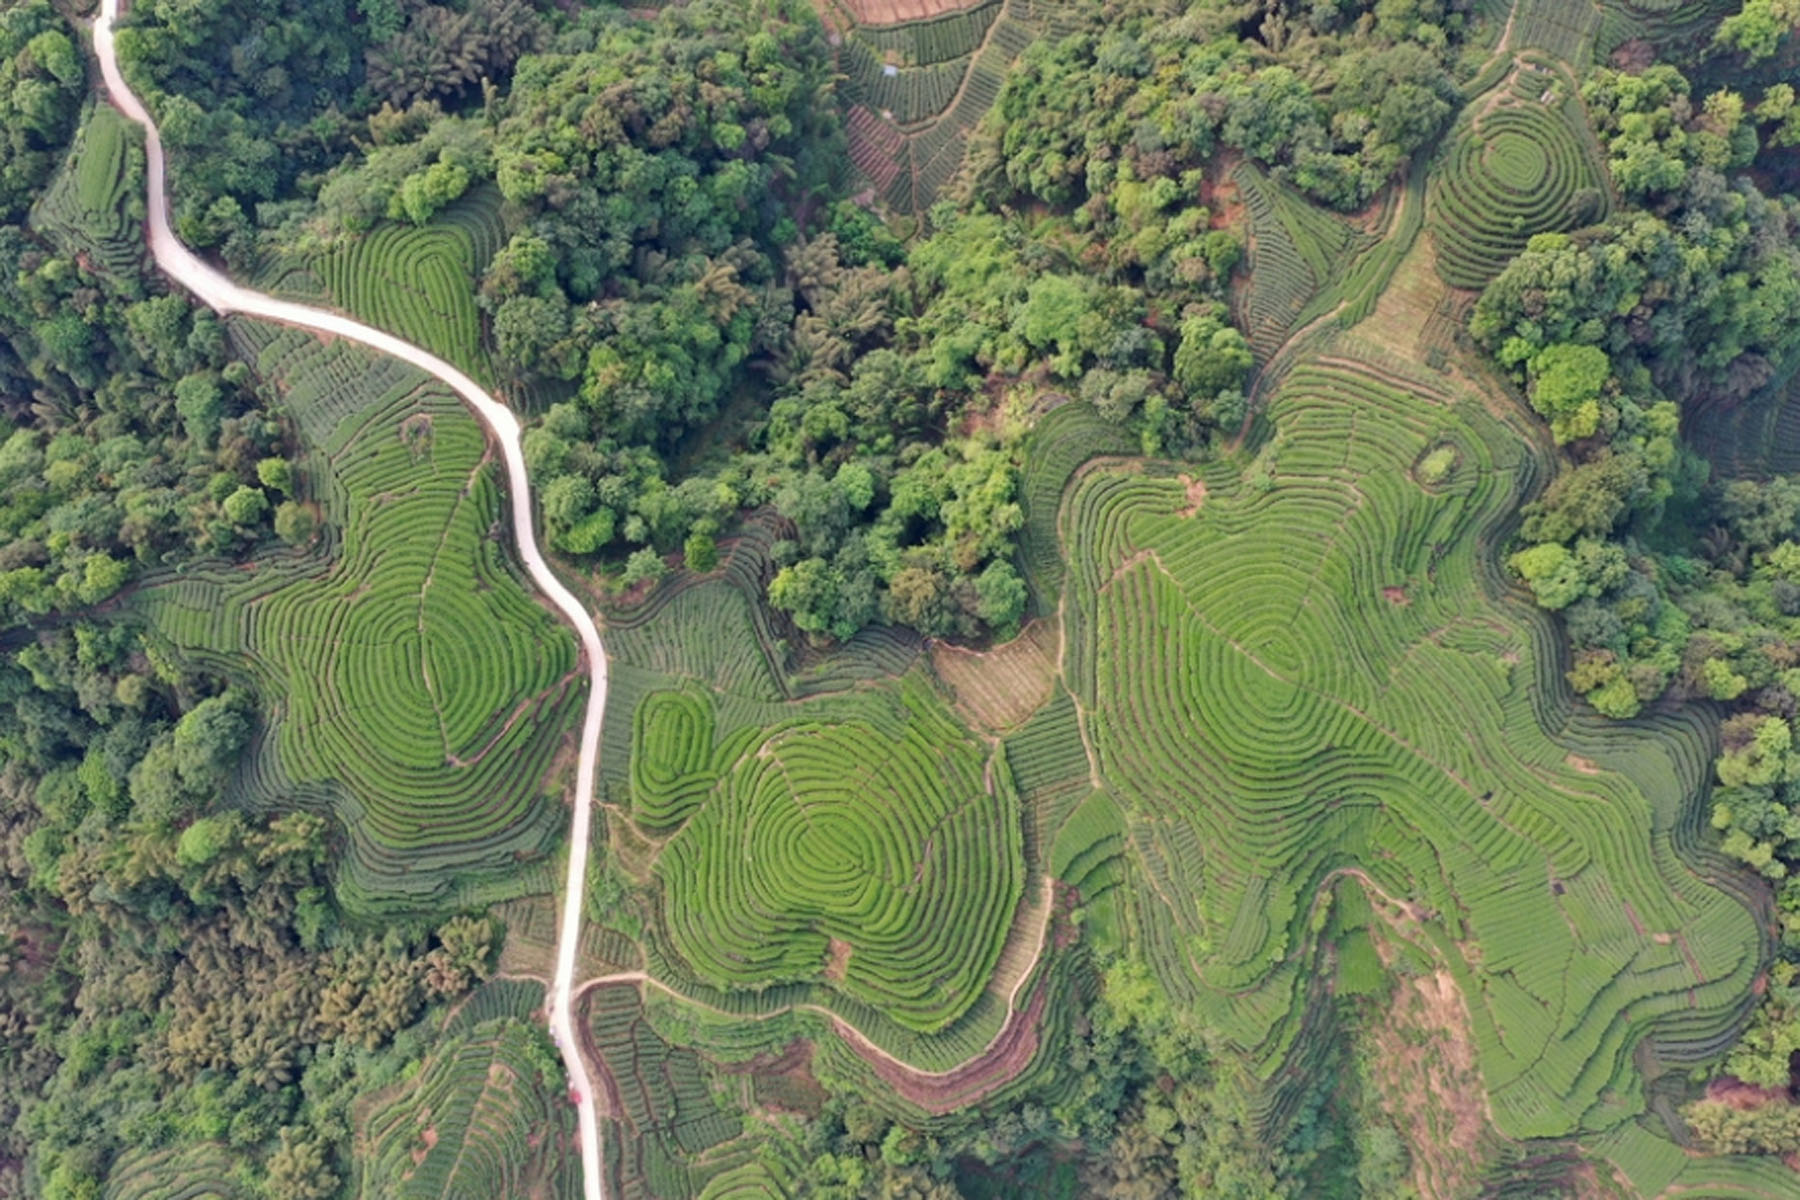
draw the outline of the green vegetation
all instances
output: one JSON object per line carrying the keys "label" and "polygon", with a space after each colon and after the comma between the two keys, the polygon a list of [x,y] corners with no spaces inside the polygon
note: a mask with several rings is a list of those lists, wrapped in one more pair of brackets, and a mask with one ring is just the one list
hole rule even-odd
{"label": "green vegetation", "polygon": [[[1173,17],[1116,21],[1069,38],[1041,40],[1026,53],[999,96],[987,144],[971,156],[979,186],[1033,195],[1054,205],[1073,205],[1131,179],[1174,178],[1224,146],[1273,169],[1277,177],[1333,208],[1355,210],[1372,198],[1410,155],[1426,147],[1453,110],[1444,94],[1453,91],[1444,62],[1466,24],[1439,3],[1412,5],[1315,7],[1305,23],[1272,12],[1261,46],[1237,34],[1238,15],[1223,6],[1195,5]],[[1302,76],[1317,69],[1316,85]]]}
{"label": "green vegetation", "polygon": [[[135,629],[85,624],[28,638],[4,663],[9,835],[28,848],[4,867],[5,970],[0,1005],[7,1021],[0,1098],[10,1164],[28,1160],[40,1176],[79,1195],[105,1181],[118,1195],[256,1194],[247,1167],[268,1161],[271,1179],[289,1170],[334,1185],[348,1165],[343,1149],[320,1139],[342,1121],[346,1078],[359,1073],[372,1084],[408,1055],[390,1046],[434,1004],[461,995],[487,971],[498,929],[484,920],[453,918],[437,926],[397,923],[378,935],[348,926],[332,896],[327,826],[307,813],[252,819],[217,804],[250,732],[248,698],[209,676],[181,671]],[[162,1156],[123,1155],[127,1148],[168,1147]],[[286,1200],[314,1192],[269,1192]]]}
{"label": "green vegetation", "polygon": [[358,1160],[358,1195],[387,1197],[522,1196],[573,1197],[579,1194],[579,1157],[573,1148],[574,1118],[561,1091],[562,1069],[545,1033],[515,1020],[497,1019],[476,1024],[467,1032],[436,1045],[415,1075],[397,1087],[358,1101],[359,1137],[367,1148]]}
{"label": "green vegetation", "polygon": [[[1800,1136],[1791,1070],[1800,1019],[1800,492],[1787,435],[1800,429],[1800,264],[1790,192],[1800,137],[1788,0],[987,0],[940,14],[910,0],[703,0],[644,8],[515,0],[136,0],[120,34],[126,66],[165,128],[180,235],[257,287],[349,311],[449,358],[520,408],[546,551],[604,617],[611,671],[577,982],[603,1107],[609,1190],[661,1200],[1045,1197],[1402,1200],[1409,1196],[1782,1195]],[[44,0],[0,6],[0,1194],[78,1197],[574,1196],[573,1118],[541,1021],[561,896],[556,854],[580,684],[574,647],[518,578],[492,447],[449,394],[357,346],[192,309],[143,266],[138,138],[87,86],[78,28]]]}
{"label": "green vegetation", "polygon": [[514,576],[493,531],[501,519],[500,499],[480,428],[457,402],[411,380],[371,396],[364,376],[340,384],[358,391],[367,407],[344,421],[316,461],[336,553],[328,564],[296,557],[249,574],[205,567],[141,592],[135,604],[179,651],[243,675],[262,697],[273,725],[241,782],[247,799],[262,805],[315,797],[340,821],[349,847],[339,894],[355,908],[432,907],[474,871],[492,874],[545,850],[556,820],[545,799],[549,763],[580,699],[573,645]]}
{"label": "green vegetation", "polygon": [[1537,233],[1565,230],[1598,222],[1608,207],[1606,188],[1579,126],[1584,119],[1566,79],[1559,73],[1527,63],[1520,66],[1493,107],[1478,104],[1476,114],[1458,125],[1430,192],[1430,225],[1442,277],[1454,287],[1480,288],[1502,270]]}
{"label": "green vegetation", "polygon": [[628,986],[597,989],[587,1002],[587,1017],[599,1060],[618,1088],[620,1107],[610,1122],[609,1149],[625,1144],[608,1170],[618,1171],[612,1186],[623,1190],[635,1184],[659,1196],[754,1196],[760,1173],[744,1166],[708,1184],[705,1151],[740,1136],[742,1124],[712,1098],[705,1062],[693,1050],[670,1046],[647,1021],[637,992]]}
{"label": "green vegetation", "polygon": [[877,707],[860,720],[812,719],[728,739],[715,760],[719,783],[658,861],[673,942],[698,979],[719,986],[755,988],[824,975],[840,990],[910,1028],[934,1032],[969,1009],[993,969],[1021,892],[1017,806],[1003,756],[990,759],[965,737],[920,682],[904,684],[885,714]]}
{"label": "green vegetation", "polygon": [[230,501],[246,488],[259,494],[257,463],[291,455],[288,432],[243,364],[230,362],[222,324],[173,295],[146,298],[134,192],[143,178],[135,134],[110,109],[95,108],[31,215],[32,227],[0,226],[0,479],[7,492],[0,514],[0,614],[10,621],[93,605],[113,596],[143,569],[201,554],[235,554],[268,536],[269,515],[249,500]]}
{"label": "green vegetation", "polygon": [[1066,0],[991,0],[970,8],[923,20],[876,26],[858,24],[840,10],[830,14],[831,25],[846,27],[835,61],[848,80],[841,94],[852,163],[893,212],[924,214],[943,193],[963,166],[970,137],[994,106],[1014,61],[1030,44],[1084,22],[1079,5]]}
{"label": "green vegetation", "polygon": [[1373,240],[1313,205],[1289,188],[1246,162],[1233,173],[1232,180],[1242,196],[1253,234],[1246,281],[1239,315],[1253,349],[1266,361],[1296,328],[1314,313],[1316,296],[1331,290],[1344,277],[1343,264],[1368,250]]}
{"label": "green vegetation", "polygon": [[70,256],[87,260],[90,269],[103,272],[124,288],[136,288],[143,253],[141,220],[144,176],[140,131],[110,108],[97,105],[79,134],[64,170],[32,210],[32,225],[54,239]]}
{"label": "green vegetation", "polygon": [[[1392,895],[1416,898],[1452,938],[1479,938],[1481,962],[1458,968],[1497,1124],[1513,1136],[1553,1136],[1618,1121],[1623,1070],[1617,1012],[1627,1003],[1639,1022],[1710,1008],[1715,1029],[1727,1027],[1758,954],[1754,928],[1740,903],[1658,863],[1679,826],[1684,788],[1695,786],[1698,745],[1637,735],[1594,750],[1613,770],[1586,779],[1561,762],[1566,752],[1544,735],[1533,676],[1550,662],[1534,632],[1485,600],[1478,539],[1513,503],[1506,481],[1524,467],[1479,406],[1435,394],[1430,385],[1336,365],[1295,367],[1269,408],[1274,432],[1241,482],[1214,472],[1198,516],[1182,518],[1182,487],[1148,475],[1094,471],[1072,494],[1063,520],[1081,586],[1069,598],[1080,619],[1069,656],[1103,777],[1160,845],[1182,902],[1149,901],[1171,936],[1149,947],[1151,965],[1176,995],[1200,995],[1226,1035],[1268,1069],[1281,1061],[1294,1031],[1284,1022],[1313,892],[1330,870],[1356,863]],[[1429,446],[1448,441],[1466,460],[1434,494],[1411,485],[1406,470]],[[1628,907],[1647,930],[1689,930],[1692,961],[1675,945],[1633,933]],[[1535,665],[1514,672],[1505,660],[1523,655]]]}
{"label": "green vegetation", "polygon": [[472,282],[499,249],[504,237],[499,215],[499,194],[485,187],[463,197],[420,225],[386,224],[362,236],[347,239],[319,256],[311,265],[332,300],[358,318],[400,336],[471,372],[477,379],[491,379]]}
{"label": "green vegetation", "polygon": [[79,41],[47,0],[8,3],[0,12],[0,208],[0,222],[12,223],[39,194],[44,182],[62,158],[79,109],[85,80],[84,66],[77,48]]}
{"label": "green vegetation", "polygon": [[221,1145],[201,1143],[178,1151],[122,1154],[109,1179],[105,1194],[108,1200],[237,1200],[250,1194],[240,1178],[230,1155]]}

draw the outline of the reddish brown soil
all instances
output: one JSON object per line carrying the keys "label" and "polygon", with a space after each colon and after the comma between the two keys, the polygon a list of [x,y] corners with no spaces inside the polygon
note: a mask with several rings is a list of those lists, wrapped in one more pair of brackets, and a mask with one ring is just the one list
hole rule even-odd
{"label": "reddish brown soil", "polygon": [[1419,1131],[1442,1126],[1438,1136],[1422,1141],[1413,1138],[1414,1182],[1421,1196],[1440,1197],[1461,1194],[1480,1163],[1479,1147],[1490,1120],[1486,1093],[1477,1067],[1467,1008],[1450,972],[1441,970],[1395,989],[1392,1006],[1383,1025],[1375,1033],[1377,1073],[1385,1105],[1399,1129]]}
{"label": "reddish brown soil", "polygon": [[857,1031],[835,1018],[833,1024],[849,1046],[906,1100],[936,1116],[976,1102],[1010,1081],[1030,1063],[1039,1046],[1039,1024],[1048,994],[1040,984],[1025,1008],[1011,1014],[996,1039],[983,1054],[946,1073],[927,1073],[908,1068],[884,1056]]}
{"label": "reddish brown soil", "polygon": [[984,651],[935,642],[929,646],[932,666],[953,696],[959,712],[980,727],[994,733],[1013,728],[1025,721],[1050,697],[1055,684],[1060,627],[1054,619],[1034,618],[1015,639]]}
{"label": "reddish brown soil", "polygon": [[1203,480],[1183,474],[1178,477],[1184,486],[1187,505],[1179,514],[1184,517],[1193,517],[1198,513],[1207,496],[1207,486]]}
{"label": "reddish brown soil", "polygon": [[828,940],[827,962],[822,973],[826,979],[840,983],[847,975],[847,970],[853,951],[852,945],[848,942],[833,938]]}
{"label": "reddish brown soil", "polygon": [[1791,1103],[1785,1088],[1767,1088],[1749,1084],[1730,1076],[1725,1076],[1713,1081],[1708,1085],[1706,1096],[1708,1100],[1725,1103],[1736,1111],[1754,1111],[1773,1104],[1787,1104]]}
{"label": "reddish brown soil", "polygon": [[885,25],[919,20],[974,7],[980,0],[842,0],[843,6],[860,25]]}
{"label": "reddish brown soil", "polygon": [[1230,174],[1241,157],[1233,151],[1219,155],[1202,178],[1198,197],[1200,204],[1210,211],[1209,227],[1213,229],[1242,229],[1248,232],[1248,221],[1240,190]]}
{"label": "reddish brown soil", "polygon": [[883,193],[901,172],[905,143],[904,135],[893,125],[865,106],[858,104],[850,109],[846,123],[850,157],[854,165],[871,180],[877,191]]}
{"label": "reddish brown soil", "polygon": [[1600,767],[1590,759],[1571,753],[1564,758],[1566,763],[1580,773],[1588,775],[1596,775],[1600,773]]}
{"label": "reddish brown soil", "polygon": [[1611,53],[1610,60],[1614,68],[1633,75],[1641,73],[1655,62],[1655,51],[1652,44],[1641,38],[1633,38],[1623,43]]}
{"label": "reddish brown soil", "polygon": [[1382,595],[1390,603],[1401,606],[1408,606],[1410,601],[1405,589],[1397,586],[1382,587]]}

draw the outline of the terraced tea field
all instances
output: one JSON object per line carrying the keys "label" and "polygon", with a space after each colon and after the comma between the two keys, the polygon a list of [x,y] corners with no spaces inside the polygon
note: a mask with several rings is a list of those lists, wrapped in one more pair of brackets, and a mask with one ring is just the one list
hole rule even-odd
{"label": "terraced tea field", "polygon": [[672,785],[634,789],[634,799],[661,820],[672,810],[667,795],[711,784],[704,801],[657,861],[674,945],[697,978],[713,986],[758,989],[777,983],[826,977],[841,992],[920,1032],[936,1031],[968,1010],[992,973],[1021,891],[1018,808],[1003,757],[991,759],[915,676],[885,703],[838,713],[825,711],[769,729],[741,728],[714,749],[710,716],[684,704],[680,720],[661,694],[644,701],[654,719],[640,723],[650,738],[633,747],[634,781],[652,777]]}
{"label": "terraced tea field", "polygon": [[[268,718],[231,800],[329,810],[342,837],[339,896],[361,915],[434,911],[511,896],[507,969],[557,979],[548,1004],[585,1120],[604,1109],[607,1137],[583,1137],[589,1193],[721,1198],[787,1195],[787,1172],[744,1143],[759,1085],[720,1066],[802,1052],[880,1111],[924,1125],[962,1107],[1011,1105],[1060,1054],[1099,982],[1066,964],[1135,954],[1260,1082],[1250,1119],[1273,1139],[1296,1114],[1299,1079],[1320,1062],[1328,994],[1374,996],[1405,970],[1429,982],[1468,1045],[1495,1143],[1529,1139],[1496,1175],[1491,1195],[1539,1195],[1580,1154],[1603,1160],[1639,1194],[1771,1195],[1768,1164],[1696,1162],[1662,1132],[1681,1070],[1713,1059],[1739,1027],[1767,953],[1766,898],[1706,846],[1698,815],[1716,731],[1699,714],[1606,724],[1573,714],[1558,637],[1498,565],[1510,520],[1552,464],[1517,398],[1483,392],[1442,325],[1536,233],[1596,220],[1611,202],[1573,87],[1602,29],[1684,30],[1689,5],[1522,0],[1441,153],[1396,184],[1373,219],[1352,225],[1249,166],[1235,174],[1252,225],[1251,276],[1237,304],[1263,371],[1244,438],[1201,463],[1152,463],[1091,410],[1070,402],[1044,416],[1030,443],[1021,552],[1036,619],[1014,647],[943,649],[900,630],[872,629],[826,655],[801,646],[760,602],[781,528],[757,518],[727,542],[715,576],[676,577],[613,613],[600,789],[606,875],[591,892],[574,865],[559,946],[550,931],[565,745],[584,691],[575,645],[532,598],[508,553],[498,472],[481,429],[449,392],[398,364],[289,330],[235,323],[238,346],[281,386],[311,453],[304,475],[324,527],[313,545],[151,580],[131,601],[175,650],[254,686]],[[578,1167],[555,1051],[533,1025],[547,998],[539,982],[492,980],[446,1017],[417,1071],[356,1105],[360,1195],[573,1195]],[[829,2],[857,166],[894,209],[917,212],[949,181],[1010,60],[1067,15],[1060,0],[989,0],[960,7]],[[488,377],[469,277],[500,239],[494,194],[475,192],[426,229],[386,227],[305,262],[272,263],[266,285],[332,302]],[[47,203],[131,242],[129,134],[98,116]],[[186,1198],[243,1191],[208,1146],[123,1158],[111,1195]],[[1369,326],[1398,312],[1429,314],[1414,341]],[[576,956],[591,977],[569,1024]],[[1445,357],[1430,372],[1409,360],[1404,343]],[[819,1082],[787,1080],[816,1113]],[[571,863],[591,845],[579,807]]]}
{"label": "terraced tea field", "polygon": [[[1246,1054],[1272,1068],[1286,1051],[1313,895],[1333,872],[1354,866],[1430,923],[1467,1001],[1496,1123],[1509,1136],[1553,1136],[1612,1125],[1633,1111],[1630,1051],[1668,1018],[1693,1031],[1730,1025],[1758,963],[1762,944],[1744,905],[1694,874],[1675,852],[1706,763],[1707,742],[1693,730],[1578,730],[1577,752],[1545,731],[1544,689],[1557,687],[1557,662],[1542,629],[1498,597],[1486,541],[1534,470],[1521,444],[1477,403],[1328,354],[1295,367],[1276,394],[1268,416],[1274,431],[1245,471],[1209,470],[1207,501],[1192,518],[1179,481],[1128,469],[1090,471],[1070,493],[1061,520],[1074,573],[1069,598],[1071,685],[1084,706],[1101,776],[1181,885],[1145,899],[1146,917],[1176,930],[1155,962],[1167,985],[1215,1014]],[[1413,467],[1437,446],[1454,446],[1458,462],[1447,481],[1424,487]]]}
{"label": "terraced tea field", "polygon": [[1572,78],[1547,60],[1529,56],[1520,60],[1503,86],[1476,103],[1457,125],[1436,168],[1430,194],[1432,231],[1444,280],[1456,288],[1477,289],[1486,285],[1538,232],[1563,231],[1602,220],[1611,205],[1603,168],[1598,164]]}
{"label": "terraced tea field", "polygon": [[247,1200],[249,1192],[235,1176],[234,1161],[221,1144],[199,1143],[176,1150],[135,1151],[120,1157],[108,1179],[103,1200]]}
{"label": "terraced tea field", "polygon": [[364,235],[346,238],[319,255],[276,258],[262,272],[261,283],[269,290],[327,302],[364,321],[395,334],[459,366],[484,383],[492,382],[473,285],[505,240],[498,190],[490,186],[478,186],[443,209],[430,223],[421,227],[385,221]]}
{"label": "terraced tea field", "polygon": [[490,1019],[434,1047],[417,1073],[395,1090],[363,1098],[356,1106],[357,1139],[354,1158],[359,1175],[357,1196],[410,1200],[448,1200],[453,1197],[574,1197],[580,1194],[580,1157],[573,1152],[574,1120],[563,1096],[560,1066],[544,1032],[514,1019]]}
{"label": "terraced tea field", "polygon": [[143,254],[141,219],[143,160],[140,133],[109,106],[95,107],[79,134],[62,171],[33,208],[31,218],[32,227],[48,233],[68,253],[77,256],[87,269],[106,274],[134,289]]}
{"label": "terraced tea field", "polygon": [[[249,803],[308,802],[328,807],[344,831],[349,852],[339,890],[373,908],[432,908],[473,877],[510,871],[546,850],[560,820],[548,796],[551,764],[583,695],[573,643],[534,600],[516,575],[500,536],[501,499],[480,429],[455,400],[404,370],[392,381],[366,370],[327,371],[305,402],[346,415],[313,461],[332,536],[332,557],[277,556],[249,572],[201,568],[143,590],[137,605],[180,651],[247,678],[263,698],[269,727],[239,786]],[[269,344],[263,368],[279,377],[316,382],[315,362],[334,363],[333,347],[278,338]]]}
{"label": "terraced tea field", "polygon": [[846,77],[838,92],[844,106],[853,164],[875,193],[898,213],[923,213],[961,167],[969,134],[994,104],[1008,67],[1033,40],[1065,30],[1078,14],[1074,0],[979,0],[966,6],[941,4],[933,0],[814,0],[835,45],[838,69]]}
{"label": "terraced tea field", "polygon": [[659,1197],[688,1197],[713,1194],[706,1154],[740,1136],[743,1122],[713,1099],[706,1065],[692,1049],[671,1046],[652,1028],[636,990],[628,987],[597,988],[584,1000],[592,1056],[604,1067],[610,1114],[619,1135],[608,1141],[621,1149],[607,1170],[616,1179],[619,1194],[647,1194]]}

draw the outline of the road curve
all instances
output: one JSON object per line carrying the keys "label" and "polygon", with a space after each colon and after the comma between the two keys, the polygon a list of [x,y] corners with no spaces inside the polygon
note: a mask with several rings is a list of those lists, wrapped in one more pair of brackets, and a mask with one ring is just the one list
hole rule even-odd
{"label": "road curve", "polygon": [[573,977],[584,895],[599,737],[607,693],[607,662],[597,627],[583,604],[556,578],[543,559],[534,536],[532,495],[521,451],[521,426],[515,414],[454,366],[419,347],[337,313],[275,298],[239,285],[186,248],[173,233],[168,216],[164,156],[155,122],[125,81],[117,63],[113,28],[122,0],[104,0],[92,32],[106,87],[116,108],[145,130],[148,165],[148,242],[155,263],[166,274],[220,314],[243,314],[348,339],[404,360],[447,384],[466,402],[501,447],[507,471],[515,539],[520,557],[533,581],[575,629],[581,641],[591,683],[582,730],[555,973],[549,1000],[549,1020],[577,1099],[585,1200],[606,1200],[594,1087],[572,1024]]}

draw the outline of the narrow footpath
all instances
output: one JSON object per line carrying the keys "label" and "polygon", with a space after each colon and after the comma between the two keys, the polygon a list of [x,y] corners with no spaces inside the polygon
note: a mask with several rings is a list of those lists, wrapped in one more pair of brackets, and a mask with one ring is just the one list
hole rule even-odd
{"label": "narrow footpath", "polygon": [[154,261],[163,272],[217,312],[255,317],[354,341],[401,359],[444,382],[463,399],[501,447],[507,471],[514,535],[519,555],[534,583],[574,628],[580,639],[591,685],[581,735],[569,841],[569,856],[554,975],[549,998],[549,1022],[576,1095],[586,1200],[605,1200],[603,1161],[593,1087],[573,1024],[574,974],[588,860],[596,762],[608,684],[607,662],[598,629],[585,607],[551,572],[538,548],[533,529],[533,499],[521,449],[521,426],[515,414],[453,365],[408,342],[334,312],[276,298],[242,286],[195,255],[173,234],[168,215],[164,154],[154,121],[124,80],[117,61],[113,31],[122,0],[104,0],[92,32],[107,91],[118,110],[145,130],[148,172],[147,239]]}

